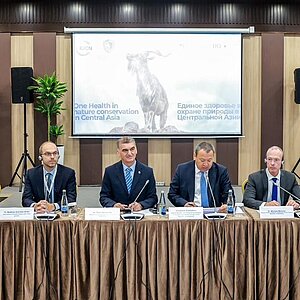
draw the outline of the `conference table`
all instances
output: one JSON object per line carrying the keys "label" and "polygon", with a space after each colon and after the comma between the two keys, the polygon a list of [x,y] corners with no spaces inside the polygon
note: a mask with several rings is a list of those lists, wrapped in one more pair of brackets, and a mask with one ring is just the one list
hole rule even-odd
{"label": "conference table", "polygon": [[300,262],[299,247],[300,219],[270,220],[260,220],[257,211],[245,208],[245,213],[230,217],[225,220],[169,220],[165,217],[156,216],[144,218],[140,221],[87,221],[80,219],[60,218],[54,221],[0,221],[0,245],[1,249],[0,264],[0,278],[1,284],[0,299],[142,299],[300,299]]}

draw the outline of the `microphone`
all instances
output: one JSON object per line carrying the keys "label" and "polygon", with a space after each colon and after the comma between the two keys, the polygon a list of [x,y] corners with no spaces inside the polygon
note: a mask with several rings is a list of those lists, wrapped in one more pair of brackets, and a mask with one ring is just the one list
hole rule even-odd
{"label": "microphone", "polygon": [[295,199],[292,199],[300,205],[300,198],[290,192],[284,188],[280,186],[277,182],[274,182],[272,183],[278,187],[293,198]]}
{"label": "microphone", "polygon": [[205,176],[207,184],[208,184],[209,190],[211,194],[212,197],[215,210],[216,213],[217,211],[217,207],[214,195],[212,191],[211,185],[209,180],[208,173],[209,172],[205,172]]}
{"label": "microphone", "polygon": [[[131,211],[130,213],[126,213],[121,215],[121,218],[124,220],[141,220],[144,216],[144,214],[140,213],[136,213]],[[139,197],[144,190],[148,183],[149,183],[149,178],[145,183],[140,191],[134,200],[133,203],[136,203]]]}
{"label": "microphone", "polygon": [[149,182],[149,178],[148,181],[147,179],[144,185],[134,200],[133,203],[136,203],[137,201],[137,200],[145,188]]}
{"label": "microphone", "polygon": [[212,213],[206,213],[205,216],[208,220],[211,219],[225,219],[227,215],[226,213],[221,213],[217,212],[217,207],[216,202],[212,189],[209,179],[208,174],[208,172],[205,172],[205,176],[207,184],[213,200],[214,208],[214,212]]}

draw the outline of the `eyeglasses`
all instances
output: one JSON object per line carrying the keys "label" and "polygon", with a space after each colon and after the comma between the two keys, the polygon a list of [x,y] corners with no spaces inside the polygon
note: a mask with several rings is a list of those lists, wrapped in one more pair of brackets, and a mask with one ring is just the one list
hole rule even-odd
{"label": "eyeglasses", "polygon": [[60,154],[56,151],[54,152],[46,152],[41,155],[43,155],[49,157],[54,156],[55,157],[59,155]]}
{"label": "eyeglasses", "polygon": [[281,161],[281,159],[277,158],[267,158],[267,162],[272,163],[272,162],[276,163],[280,163]]}

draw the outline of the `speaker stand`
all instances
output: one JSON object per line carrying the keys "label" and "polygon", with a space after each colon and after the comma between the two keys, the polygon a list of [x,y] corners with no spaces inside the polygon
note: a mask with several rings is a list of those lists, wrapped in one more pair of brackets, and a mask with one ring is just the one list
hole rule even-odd
{"label": "speaker stand", "polygon": [[297,162],[293,168],[291,172],[295,174],[296,176],[296,178],[297,176],[299,180],[300,178],[299,176],[295,171],[297,168],[300,162],[300,157]]}
{"label": "speaker stand", "polygon": [[[14,180],[17,175],[20,179],[19,192],[21,192],[22,191],[23,183],[25,183],[25,178],[27,171],[27,160],[28,158],[34,168],[35,166],[35,165],[32,159],[29,154],[27,147],[27,140],[28,136],[27,131],[27,127],[26,108],[26,104],[24,101],[24,126],[23,124],[24,132],[24,139],[23,137],[24,150],[22,154],[18,164],[14,172],[10,182],[8,186],[12,186]],[[18,173],[21,166],[22,164],[21,175],[18,174]]]}

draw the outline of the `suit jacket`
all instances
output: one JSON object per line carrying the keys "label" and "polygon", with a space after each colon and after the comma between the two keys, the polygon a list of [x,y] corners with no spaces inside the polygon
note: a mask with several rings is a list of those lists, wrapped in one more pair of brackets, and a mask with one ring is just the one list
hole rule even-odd
{"label": "suit jacket", "polygon": [[[263,202],[267,202],[268,188],[268,178],[265,169],[256,172],[249,175],[248,180],[245,191],[243,197],[243,202],[245,206],[256,209],[259,209],[259,207]],[[281,169],[280,182],[280,186],[300,198],[300,188],[298,184],[294,175],[290,172]],[[289,195],[281,189],[280,191],[281,205],[285,205],[288,201]]]}
{"label": "suit jacket", "polygon": [[123,166],[121,160],[105,169],[100,196],[100,202],[103,207],[113,207],[117,203],[127,204],[128,205],[134,201],[139,193],[142,189],[146,181],[149,180],[149,182],[140,195],[137,200],[142,206],[145,209],[152,207],[157,203],[156,186],[155,180],[152,168],[145,165],[138,161],[136,161],[135,173],[134,173],[132,186],[131,189],[130,194],[128,194],[123,170]]}
{"label": "suit jacket", "polygon": [[[168,199],[176,206],[184,206],[188,202],[193,202],[195,193],[195,161],[194,160],[178,165],[175,174],[171,183],[168,195]],[[216,163],[214,163],[208,172],[208,177],[217,206],[221,206],[223,204],[227,202],[228,192],[230,189],[234,192],[230,181],[228,172],[226,167]],[[208,187],[209,206],[214,208],[214,203],[211,192]]]}
{"label": "suit jacket", "polygon": [[[43,166],[41,165],[27,171],[25,182],[25,185],[22,197],[22,206],[29,207],[32,203],[36,203],[41,200],[45,199],[44,189]],[[54,202],[60,204],[62,196],[62,190],[66,190],[68,202],[75,202],[77,197],[75,171],[72,169],[59,164],[57,166],[57,171],[54,182]]]}

